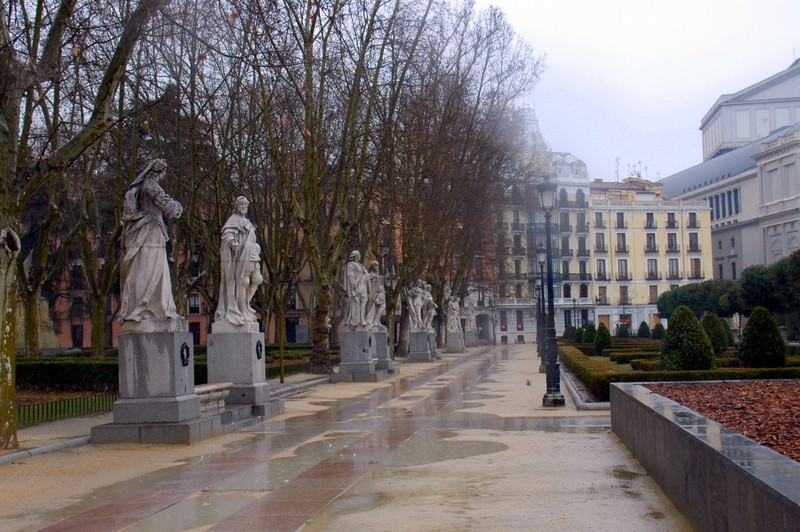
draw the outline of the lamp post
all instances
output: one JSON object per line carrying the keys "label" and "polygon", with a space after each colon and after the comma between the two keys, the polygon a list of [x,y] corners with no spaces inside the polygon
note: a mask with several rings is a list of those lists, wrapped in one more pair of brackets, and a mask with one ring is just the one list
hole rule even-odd
{"label": "lamp post", "polygon": [[545,336],[546,332],[545,325],[546,316],[544,286],[545,288],[544,268],[546,257],[546,251],[544,247],[539,246],[536,251],[536,255],[539,269],[539,275],[538,284],[540,292],[539,297],[539,315],[537,321],[537,347],[539,356],[541,360],[539,371],[541,373],[546,373],[546,348],[547,342]]}
{"label": "lamp post", "polygon": [[577,311],[577,302],[576,298],[572,298],[573,309],[573,313],[572,315],[573,317],[571,321],[574,328],[577,328],[578,324]]}
{"label": "lamp post", "polygon": [[545,218],[547,277],[548,318],[547,329],[547,356],[546,373],[547,391],[543,398],[543,406],[550,407],[565,406],[565,399],[560,389],[560,371],[557,352],[557,345],[554,316],[553,268],[552,261],[551,225],[550,220],[555,201],[557,185],[546,179],[537,186]]}

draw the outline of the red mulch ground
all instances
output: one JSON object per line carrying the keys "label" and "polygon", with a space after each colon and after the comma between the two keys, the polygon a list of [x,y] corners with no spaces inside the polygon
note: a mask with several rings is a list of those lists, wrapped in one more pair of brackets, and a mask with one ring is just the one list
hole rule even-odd
{"label": "red mulch ground", "polygon": [[800,462],[800,381],[761,381],[737,381],[702,383],[655,383],[645,385],[648,389],[677,402],[796,461]]}

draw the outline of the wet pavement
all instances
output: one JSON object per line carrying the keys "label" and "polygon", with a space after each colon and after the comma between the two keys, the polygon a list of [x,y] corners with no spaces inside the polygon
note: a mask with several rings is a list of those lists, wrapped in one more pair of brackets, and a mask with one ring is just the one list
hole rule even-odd
{"label": "wet pavement", "polygon": [[609,412],[578,412],[565,390],[566,408],[541,408],[546,378],[539,372],[532,345],[471,349],[465,354],[445,354],[442,364],[399,364],[399,375],[377,384],[358,383],[318,384],[286,399],[286,414],[243,430],[246,436],[230,441],[222,451],[206,454],[111,485],[46,516],[47,531],[301,530],[544,530],[692,530],[610,430]]}

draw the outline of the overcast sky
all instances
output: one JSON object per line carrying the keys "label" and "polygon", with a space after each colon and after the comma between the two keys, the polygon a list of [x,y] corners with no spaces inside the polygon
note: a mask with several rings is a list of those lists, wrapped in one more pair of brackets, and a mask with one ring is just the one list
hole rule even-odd
{"label": "overcast sky", "polygon": [[720,95],[735,92],[787,68],[800,54],[800,0],[659,0],[475,0],[478,9],[493,5],[501,8],[521,36],[546,58],[547,70],[528,102],[535,107],[542,135],[552,151],[569,152],[586,162],[591,177],[614,181],[618,157],[620,178],[627,177],[629,168],[641,164],[642,176],[654,181],[702,162],[700,121]]}

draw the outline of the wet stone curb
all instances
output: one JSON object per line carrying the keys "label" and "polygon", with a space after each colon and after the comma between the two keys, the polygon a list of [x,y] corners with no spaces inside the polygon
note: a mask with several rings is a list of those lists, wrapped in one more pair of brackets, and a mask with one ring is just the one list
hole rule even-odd
{"label": "wet stone curb", "polygon": [[612,429],[682,513],[700,530],[752,531],[756,530],[795,531],[800,521],[800,464],[671,400],[657,394],[638,383],[611,383],[611,417]]}

